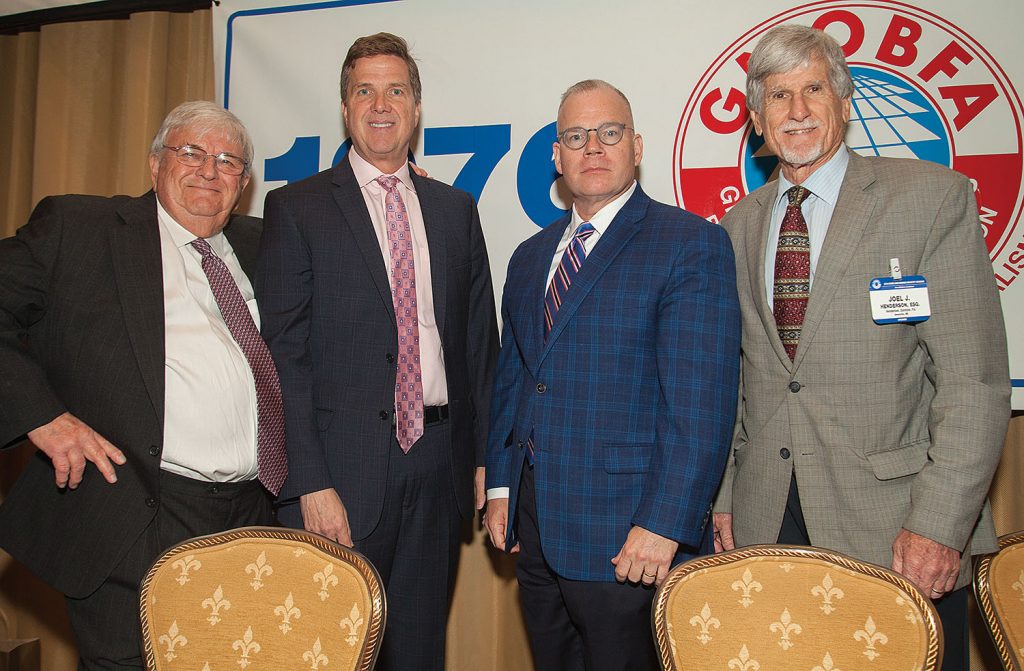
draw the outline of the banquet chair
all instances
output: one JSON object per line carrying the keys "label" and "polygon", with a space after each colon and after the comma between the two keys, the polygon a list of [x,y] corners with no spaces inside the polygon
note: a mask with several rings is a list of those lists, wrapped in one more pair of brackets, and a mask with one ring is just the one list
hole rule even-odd
{"label": "banquet chair", "polygon": [[652,624],[663,668],[668,670],[807,671],[855,671],[863,669],[894,671],[933,671],[942,665],[942,631],[934,606],[914,585],[895,572],[836,553],[815,548],[780,545],[756,545],[688,561],[675,567],[658,590],[652,608]]}
{"label": "banquet chair", "polygon": [[1024,531],[999,537],[999,552],[982,557],[976,564],[974,572],[974,589],[978,604],[1004,669],[1008,671],[1024,671]]}
{"label": "banquet chair", "polygon": [[377,571],[362,554],[310,532],[272,527],[246,527],[191,539],[169,549],[150,568],[140,587],[140,612],[145,663],[149,671],[246,671],[300,669],[335,671],[366,671],[374,667],[385,625],[386,600]]}

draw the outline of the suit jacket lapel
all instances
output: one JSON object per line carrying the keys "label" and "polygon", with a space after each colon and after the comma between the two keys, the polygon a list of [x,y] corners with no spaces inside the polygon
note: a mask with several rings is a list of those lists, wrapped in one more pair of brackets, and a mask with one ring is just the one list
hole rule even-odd
{"label": "suit jacket lapel", "polygon": [[547,276],[560,239],[571,219],[571,214],[567,214],[555,222],[549,225],[527,243],[530,254],[524,261],[524,266],[520,271],[525,279],[525,294],[521,297],[525,304],[524,311],[527,317],[525,324],[525,347],[524,358],[528,364],[538,364],[545,349],[545,333],[544,300],[547,289]]}
{"label": "suit jacket lapel", "polygon": [[237,235],[237,229],[233,224],[236,218],[232,217],[224,229],[224,235],[228,240],[243,271],[251,281],[253,281],[257,264],[258,250],[258,239],[253,236],[248,237]]}
{"label": "suit jacket lapel", "polygon": [[385,307],[394,322],[395,320],[391,285],[378,241],[360,189],[357,183],[347,156],[334,168],[333,181],[334,186],[333,193],[334,199],[362,254]]}
{"label": "suit jacket lapel", "polygon": [[430,258],[430,269],[435,320],[440,334],[443,338],[445,325],[447,266],[446,226],[443,207],[435,190],[428,180],[419,177],[410,169],[410,175],[415,186],[425,228]]}
{"label": "suit jacket lapel", "polygon": [[117,210],[123,223],[113,227],[110,237],[114,273],[129,338],[147,391],[161,425],[164,417],[164,371],[165,357],[162,258],[155,197],[152,191],[143,196],[128,201]]}
{"label": "suit jacket lapel", "polygon": [[637,184],[636,190],[618,213],[585,260],[567,292],[555,318],[551,331],[548,335],[542,358],[550,349],[596,283],[627,243],[639,230],[639,224],[646,215],[650,199]]}
{"label": "suit jacket lapel", "polygon": [[804,344],[810,342],[834,298],[837,289],[857,249],[865,229],[873,214],[877,198],[865,191],[876,179],[868,161],[851,151],[849,163],[818,261],[801,334],[801,343],[798,347],[794,366],[798,367],[806,350]]}
{"label": "suit jacket lapel", "polygon": [[760,213],[751,231],[745,233],[754,244],[746,244],[748,270],[754,304],[774,350],[782,363],[789,369],[792,364],[779,336],[772,309],[767,298],[767,288],[765,282],[765,260],[767,245],[775,242],[769,240],[772,213],[777,191],[777,182],[773,182],[774,187],[760,190],[752,194],[760,208]]}

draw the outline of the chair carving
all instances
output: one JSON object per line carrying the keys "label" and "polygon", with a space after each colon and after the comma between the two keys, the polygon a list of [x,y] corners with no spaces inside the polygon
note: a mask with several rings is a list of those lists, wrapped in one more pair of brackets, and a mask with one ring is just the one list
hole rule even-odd
{"label": "chair carving", "polygon": [[975,565],[974,578],[974,591],[984,620],[1004,669],[1008,671],[1024,671],[1024,531],[999,537],[999,552],[982,557]]}

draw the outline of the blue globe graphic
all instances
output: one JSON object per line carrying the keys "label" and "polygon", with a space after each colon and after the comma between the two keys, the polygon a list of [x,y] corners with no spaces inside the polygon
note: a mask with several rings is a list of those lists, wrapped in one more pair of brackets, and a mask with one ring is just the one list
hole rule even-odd
{"label": "blue globe graphic", "polygon": [[[865,66],[853,66],[851,72],[855,85],[846,137],[847,145],[862,155],[923,159],[951,167],[952,150],[943,119],[927,97],[906,81],[890,73]],[[774,176],[779,161],[765,148],[763,138],[755,134],[751,125],[743,156],[746,187],[748,193],[762,186]]]}

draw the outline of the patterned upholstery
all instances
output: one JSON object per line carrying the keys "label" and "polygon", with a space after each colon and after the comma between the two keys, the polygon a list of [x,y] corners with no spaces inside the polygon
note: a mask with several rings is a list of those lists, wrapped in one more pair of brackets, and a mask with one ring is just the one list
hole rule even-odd
{"label": "patterned upholstery", "polygon": [[368,671],[374,665],[384,627],[386,603],[379,576],[371,564],[361,554],[308,532],[268,527],[248,527],[189,540],[168,550],[149,571],[141,586],[140,605],[145,657],[148,671],[279,671],[291,669]]}
{"label": "patterned upholstery", "polygon": [[974,583],[975,594],[1003,666],[1008,671],[1024,671],[1024,532],[1018,532],[1000,537],[999,542],[1000,548],[999,552],[982,558],[975,566]]}
{"label": "patterned upholstery", "polygon": [[663,666],[667,670],[780,671],[931,671],[940,667],[941,658],[941,628],[933,606],[912,584],[892,571],[858,561],[840,554],[807,547],[759,545],[692,560],[674,568],[656,595],[652,618]]}

